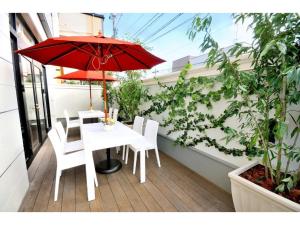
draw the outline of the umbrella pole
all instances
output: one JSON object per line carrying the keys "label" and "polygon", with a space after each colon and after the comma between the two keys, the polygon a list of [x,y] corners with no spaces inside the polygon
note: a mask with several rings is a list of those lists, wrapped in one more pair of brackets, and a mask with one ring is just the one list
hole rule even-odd
{"label": "umbrella pole", "polygon": [[[107,174],[113,173],[121,169],[122,168],[122,164],[119,160],[115,159],[111,159],[111,155],[110,148],[107,148],[106,152],[107,156],[107,159],[103,161],[101,161],[95,166],[96,170],[98,173]],[[107,96],[106,83],[105,74],[103,70],[102,69],[103,77],[103,87],[104,103],[105,121],[106,123],[107,121]]]}
{"label": "umbrella pole", "polygon": [[89,84],[90,98],[90,110],[94,109],[93,108],[92,103],[92,99],[91,86],[91,80],[89,80]]}
{"label": "umbrella pole", "polygon": [[104,108],[105,118],[105,122],[107,122],[107,95],[106,84],[105,73],[102,69],[103,79],[103,86],[104,102]]}

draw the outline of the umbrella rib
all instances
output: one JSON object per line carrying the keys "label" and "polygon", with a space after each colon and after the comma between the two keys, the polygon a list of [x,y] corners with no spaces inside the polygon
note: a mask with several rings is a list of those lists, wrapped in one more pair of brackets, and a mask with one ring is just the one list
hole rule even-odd
{"label": "umbrella rib", "polygon": [[63,43],[58,43],[49,45],[36,47],[29,49],[30,47],[27,49],[19,50],[21,53],[21,55],[24,50],[25,54],[27,52],[31,52],[36,50],[40,50],[41,49],[54,47],[62,45],[70,44],[70,42],[65,42]]}
{"label": "umbrella rib", "polygon": [[[49,64],[58,59],[71,53],[76,50],[76,48],[72,48],[52,58],[45,63],[45,64]],[[86,45],[85,43],[78,46],[80,48],[84,46],[85,45]]]}
{"label": "umbrella rib", "polygon": [[81,51],[89,55],[91,55],[97,57],[98,57],[98,56],[92,53],[81,48],[80,48],[74,44],[72,43],[71,42],[72,45],[80,51]]}
{"label": "umbrella rib", "polygon": [[95,56],[91,55],[86,66],[85,70],[87,71],[91,63],[92,59],[92,58]]}
{"label": "umbrella rib", "polygon": [[145,68],[152,68],[145,63],[140,60],[124,49],[122,49],[118,46],[114,46],[120,50],[124,51],[124,52],[129,56],[143,65],[147,67]]}
{"label": "umbrella rib", "polygon": [[88,43],[88,44],[90,47],[95,53],[97,56],[97,51],[91,43]]}
{"label": "umbrella rib", "polygon": [[[120,70],[121,72],[122,70],[121,65],[120,64],[116,57],[112,57],[118,66]],[[113,55],[111,51],[109,50],[108,49],[109,53]]]}

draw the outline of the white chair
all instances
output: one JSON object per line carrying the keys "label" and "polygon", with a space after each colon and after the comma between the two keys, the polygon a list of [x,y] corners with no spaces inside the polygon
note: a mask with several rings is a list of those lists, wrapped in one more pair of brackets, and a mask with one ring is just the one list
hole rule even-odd
{"label": "white chair", "polygon": [[111,106],[109,109],[109,118],[112,118],[113,108]]}
{"label": "white chair", "polygon": [[117,121],[118,117],[118,109],[114,109],[113,112],[112,119],[115,121]]}
{"label": "white chair", "polygon": [[145,151],[154,149],[155,151],[158,167],[161,167],[159,155],[157,145],[157,136],[159,124],[158,122],[151,120],[147,120],[144,136],[146,138],[137,141],[127,147],[126,151],[126,155],[125,164],[127,164],[128,160],[129,149],[133,150],[134,154],[133,173],[134,175],[136,170],[137,153],[140,151],[145,150]]}
{"label": "white chair", "polygon": [[80,127],[80,121],[79,119],[71,120],[70,121],[69,115],[67,111],[68,110],[64,110],[64,113],[66,121],[66,139],[68,136],[68,132],[70,128],[73,128]]}
{"label": "white chair", "polygon": [[143,132],[143,128],[144,118],[139,116],[135,116],[135,117],[132,129],[142,135],[143,134],[142,130]]}
{"label": "white chair", "polygon": [[69,142],[68,143],[66,133],[61,122],[57,122],[55,125],[55,128],[60,138],[60,139],[64,144],[64,153],[67,153],[76,151],[84,149],[83,143],[82,140],[78,140]]}
{"label": "white chair", "polygon": [[[143,128],[144,118],[139,116],[135,116],[135,117],[132,129],[142,135]],[[122,160],[126,160],[125,159],[126,146],[123,146],[122,153]],[[117,154],[119,150],[117,147]],[[149,152],[147,151],[146,151],[147,153]],[[147,156],[148,158],[148,155]]]}
{"label": "white chair", "polygon": [[[57,161],[57,168],[56,173],[55,188],[54,201],[57,201],[59,185],[60,177],[63,170],[79,166],[85,164],[85,155],[84,151],[78,151],[66,154],[64,154],[64,144],[60,139],[58,134],[56,130],[53,128],[48,132],[48,136],[53,146]],[[94,181],[96,186],[98,186],[97,175],[96,177],[96,172],[94,169]]]}

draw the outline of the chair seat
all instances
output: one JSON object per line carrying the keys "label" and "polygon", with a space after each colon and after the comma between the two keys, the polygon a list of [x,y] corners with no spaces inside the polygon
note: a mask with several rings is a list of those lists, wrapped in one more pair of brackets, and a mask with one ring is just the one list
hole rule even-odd
{"label": "chair seat", "polygon": [[68,153],[77,151],[85,149],[84,148],[84,146],[82,140],[78,140],[76,141],[66,142],[64,148],[65,146],[64,151],[64,153]]}
{"label": "chair seat", "polygon": [[137,140],[136,141],[129,145],[129,149],[130,148],[135,151],[147,150],[151,149],[155,149],[155,146],[149,142],[146,138],[142,138]]}
{"label": "chair seat", "polygon": [[74,167],[85,164],[85,152],[83,150],[79,150],[71,153],[65,154],[62,156],[63,162],[62,166],[61,164],[61,169],[66,169]]}

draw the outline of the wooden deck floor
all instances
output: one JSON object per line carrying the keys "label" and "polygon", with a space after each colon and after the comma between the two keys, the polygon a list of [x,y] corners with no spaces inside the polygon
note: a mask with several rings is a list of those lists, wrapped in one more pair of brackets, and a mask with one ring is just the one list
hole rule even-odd
{"label": "wooden deck floor", "polygon": [[[162,167],[158,168],[156,164],[154,152],[150,151],[150,156],[146,161],[146,182],[142,184],[139,183],[139,175],[138,168],[136,175],[132,175],[132,153],[127,166],[123,164],[123,168],[116,173],[109,175],[97,174],[99,183],[99,187],[96,190],[96,200],[89,202],[87,200],[86,189],[85,168],[82,166],[64,171],[61,178],[59,192],[58,201],[54,202],[54,185],[56,165],[56,158],[50,142],[47,139],[45,143],[28,170],[30,185],[29,189],[24,199],[19,211],[31,212],[42,211],[90,211],[94,212],[103,211],[111,212],[118,211],[136,211],[167,212],[178,211],[182,212],[221,211],[234,211],[231,197],[230,195],[192,171],[161,152],[160,155]],[[94,153],[94,160],[97,161],[105,158],[105,151],[98,151]],[[120,158],[120,155],[116,155],[113,148],[114,157]]]}

